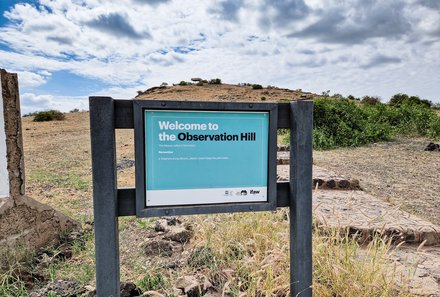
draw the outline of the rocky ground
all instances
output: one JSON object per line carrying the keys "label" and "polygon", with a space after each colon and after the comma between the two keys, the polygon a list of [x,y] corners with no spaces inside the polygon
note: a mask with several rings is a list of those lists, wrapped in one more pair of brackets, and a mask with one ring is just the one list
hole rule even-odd
{"label": "rocky ground", "polygon": [[405,138],[390,142],[385,142],[357,148],[346,148],[328,151],[314,151],[314,160],[315,164],[340,174],[359,179],[361,186],[365,191],[410,213],[414,214],[431,222],[440,225],[440,209],[438,205],[440,201],[440,185],[439,181],[440,163],[440,153],[436,151],[423,151],[429,141],[422,139]]}

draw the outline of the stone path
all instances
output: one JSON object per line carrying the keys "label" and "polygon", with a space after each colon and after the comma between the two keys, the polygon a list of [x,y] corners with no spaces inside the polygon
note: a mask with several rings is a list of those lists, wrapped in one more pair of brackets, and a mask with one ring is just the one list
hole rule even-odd
{"label": "stone path", "polygon": [[[406,212],[396,206],[381,200],[360,190],[343,190],[339,188],[327,189],[322,189],[314,183],[315,189],[313,193],[313,203],[315,223],[324,228],[336,228],[353,233],[359,234],[361,240],[368,240],[373,234],[380,234],[388,238],[392,237],[395,244],[404,243],[396,248],[391,248],[390,260],[395,269],[395,276],[396,282],[403,275],[410,278],[410,288],[414,296],[440,296],[440,227]],[[323,180],[324,184],[330,180],[355,180],[349,177],[342,176],[328,170],[315,166],[313,166],[313,178]],[[289,165],[279,165],[277,171],[279,180],[287,180],[289,175]]]}

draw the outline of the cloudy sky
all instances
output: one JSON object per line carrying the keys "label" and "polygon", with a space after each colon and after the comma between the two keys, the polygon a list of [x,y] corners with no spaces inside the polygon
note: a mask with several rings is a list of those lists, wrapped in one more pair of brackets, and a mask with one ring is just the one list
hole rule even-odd
{"label": "cloudy sky", "polygon": [[105,95],[117,98],[133,98],[138,90],[143,90],[163,82],[174,83],[194,77],[219,78],[228,83],[250,82],[304,90],[320,93],[327,90],[345,95],[378,95],[386,102],[391,95],[400,92],[416,95],[440,103],[440,0],[236,0],[214,1],[160,0],[36,0],[30,1],[0,0],[0,67],[19,74],[23,113],[50,108],[66,111],[74,108],[87,109],[89,95]]}

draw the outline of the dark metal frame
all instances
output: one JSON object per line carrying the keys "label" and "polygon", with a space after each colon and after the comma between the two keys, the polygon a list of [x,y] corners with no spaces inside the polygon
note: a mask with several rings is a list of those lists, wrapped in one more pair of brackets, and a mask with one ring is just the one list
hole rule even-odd
{"label": "dark metal frame", "polygon": [[[135,125],[135,100],[116,100],[110,97],[89,97],[90,113],[92,161],[95,241],[96,259],[96,285],[98,297],[120,296],[119,287],[120,280],[119,259],[118,216],[136,216],[136,189],[117,188],[116,167],[115,129],[133,129]],[[271,189],[276,189],[276,207],[290,207],[290,258],[291,280],[290,284],[291,296],[312,296],[312,147],[313,103],[309,101],[296,101],[289,103],[277,103],[277,116],[271,118],[275,119],[277,128],[286,128],[291,130],[290,139],[291,146],[290,153],[290,182],[279,182]],[[154,101],[155,105],[169,108],[170,101]],[[230,212],[229,208],[219,209],[215,212]],[[225,103],[208,103],[223,107]],[[174,215],[180,213],[170,212],[163,215]],[[206,102],[193,103],[203,106]],[[258,104],[252,104],[252,108],[258,108]],[[223,108],[212,108],[217,111]],[[181,103],[177,103],[177,108]],[[195,214],[200,212],[190,212]]]}
{"label": "dark metal frame", "polygon": [[[219,103],[209,102],[179,101],[138,100],[133,100],[134,124],[135,134],[136,190],[136,217],[153,217],[181,215],[224,213],[255,211],[268,211],[276,209],[276,171],[277,153],[276,149],[277,137],[277,105],[273,103],[256,104],[220,102]],[[145,143],[145,133],[144,110],[154,110],[209,111],[235,111],[258,112],[269,112],[268,169],[268,183],[267,202],[241,203],[231,203],[198,205],[147,207],[145,201],[146,201]]]}

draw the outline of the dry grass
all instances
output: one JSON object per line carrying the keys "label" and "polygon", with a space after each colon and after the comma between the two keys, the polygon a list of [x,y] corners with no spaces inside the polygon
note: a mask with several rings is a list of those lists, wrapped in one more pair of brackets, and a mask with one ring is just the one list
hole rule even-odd
{"label": "dry grass", "polygon": [[[198,223],[196,245],[202,251],[209,252],[210,256],[205,257],[207,263],[199,263],[195,268],[202,269],[214,279],[221,280],[219,284],[223,291],[231,293],[235,296],[289,296],[289,250],[288,213],[285,209],[274,213],[255,213],[220,215],[213,217],[203,216],[196,219]],[[410,296],[405,289],[397,287],[394,283],[395,272],[388,262],[388,256],[391,246],[386,240],[376,238],[366,246],[360,246],[356,240],[341,234],[337,231],[321,233],[316,229],[313,235],[313,249],[314,277],[313,288],[315,296]]]}
{"label": "dry grass", "polygon": [[[289,280],[289,256],[287,210],[280,210],[275,213],[246,213],[185,217],[186,221],[194,225],[195,237],[190,244],[184,246],[184,251],[179,255],[188,262],[180,268],[174,270],[163,268],[163,263],[171,260],[148,257],[141,252],[141,244],[152,231],[153,220],[126,218],[120,219],[121,271],[123,280],[131,280],[143,285],[159,282],[166,292],[172,292],[171,286],[179,276],[191,274],[203,274],[219,289],[233,296],[284,296],[288,294]],[[58,209],[82,222],[93,219],[90,152],[88,113],[67,114],[65,121],[34,123],[28,118],[23,119],[23,125],[27,179],[27,194]],[[404,290],[399,290],[392,280],[393,270],[387,262],[388,244],[378,239],[366,247],[361,247],[353,240],[335,233],[319,234],[315,232],[313,241],[314,251],[314,296],[407,296]],[[79,280],[81,284],[94,284],[94,247],[92,235],[86,237],[85,249],[75,249],[72,259],[51,265],[43,271],[53,279],[66,278]],[[117,159],[133,159],[133,133],[129,130],[117,131]],[[118,182],[120,186],[133,186],[134,170],[130,168],[119,173]]]}

